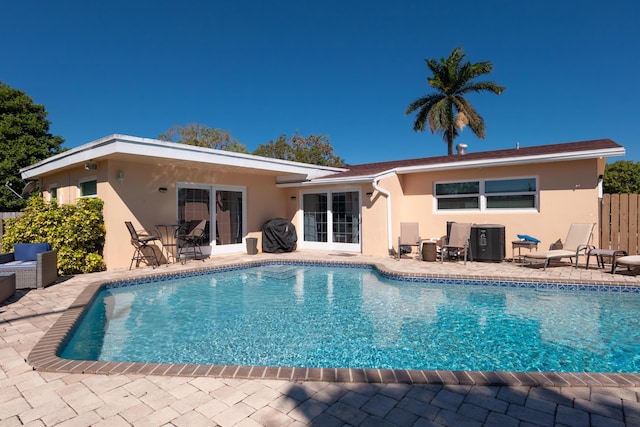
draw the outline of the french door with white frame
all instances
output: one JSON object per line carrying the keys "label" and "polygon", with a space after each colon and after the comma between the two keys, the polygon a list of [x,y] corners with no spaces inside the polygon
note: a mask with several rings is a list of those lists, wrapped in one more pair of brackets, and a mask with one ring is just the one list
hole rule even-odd
{"label": "french door with white frame", "polygon": [[351,252],[361,252],[361,220],[360,190],[341,190],[317,190],[301,192],[300,202],[301,222],[298,226],[302,228],[300,247],[306,249],[329,250],[339,250]]}

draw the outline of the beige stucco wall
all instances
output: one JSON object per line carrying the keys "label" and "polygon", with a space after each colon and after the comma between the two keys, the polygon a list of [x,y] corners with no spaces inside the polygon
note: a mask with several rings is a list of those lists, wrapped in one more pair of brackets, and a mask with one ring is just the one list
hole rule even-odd
{"label": "beige stucco wall", "polygon": [[[63,203],[74,203],[78,195],[78,184],[80,180],[94,177],[98,178],[98,197],[104,201],[104,216],[107,233],[105,242],[104,257],[108,270],[128,268],[133,251],[128,231],[123,223],[131,220],[136,228],[155,231],[155,224],[171,224],[177,221],[177,183],[242,187],[246,189],[247,199],[246,237],[261,237],[261,227],[266,221],[275,217],[291,217],[292,209],[288,194],[290,190],[278,189],[275,184],[275,177],[246,171],[224,171],[214,167],[204,168],[181,166],[165,166],[146,165],[120,160],[99,161],[97,170],[87,171],[82,168],[77,168],[58,174],[43,178],[42,185],[47,199],[50,184],[58,185],[59,201]],[[117,178],[120,171],[124,173],[124,180],[120,183]],[[158,190],[162,186],[168,190],[163,193]],[[262,246],[259,240],[258,247]]]}
{"label": "beige stucco wall", "polygon": [[[542,240],[540,248],[546,248],[558,239],[564,240],[570,224],[574,222],[598,222],[598,176],[604,173],[605,159],[598,159],[503,167],[480,168],[399,175],[392,174],[376,182],[388,195],[374,189],[371,183],[336,186],[331,188],[358,189],[361,195],[362,254],[372,256],[389,256],[389,240],[396,250],[400,222],[419,222],[422,238],[437,238],[446,234],[446,221],[469,222],[480,224],[503,224],[506,232],[506,256],[511,256],[510,240],[516,240],[516,234],[529,234]],[[300,220],[300,199],[303,188],[277,188],[275,177],[250,170],[226,170],[210,166],[201,168],[186,164],[169,164],[159,165],[120,159],[99,161],[96,170],[86,170],[80,167],[42,178],[41,187],[48,198],[48,188],[53,184],[58,185],[58,200],[63,203],[74,203],[78,195],[78,182],[84,179],[98,178],[98,197],[104,200],[104,215],[107,232],[104,256],[108,269],[128,268],[133,250],[123,221],[132,221],[137,228],[154,229],[156,224],[175,223],[177,202],[176,183],[185,183],[242,187],[246,189],[247,205],[246,237],[261,237],[261,227],[267,220],[277,217],[287,218],[297,225]],[[434,182],[470,180],[492,178],[512,178],[538,176],[539,190],[539,211],[467,212],[435,212],[433,193]],[[124,173],[124,181],[118,182],[119,171]],[[157,191],[161,187],[168,189],[164,193]],[[593,242],[597,246],[597,232]],[[302,238],[300,227],[297,234]]]}
{"label": "beige stucco wall", "polygon": [[[540,248],[545,249],[559,239],[564,241],[570,224],[574,222],[599,223],[598,176],[604,172],[604,160],[582,160],[576,161],[503,167],[481,168],[402,175],[397,178],[391,177],[381,181],[380,186],[390,191],[393,203],[392,216],[393,241],[396,248],[400,222],[418,222],[422,238],[436,238],[446,235],[446,221],[467,222],[478,224],[500,224],[505,226],[506,246],[506,256],[511,257],[511,241],[517,239],[517,234],[529,234],[541,240]],[[433,190],[435,181],[460,181],[491,178],[513,178],[517,177],[538,177],[539,189],[539,211],[437,212],[434,205]],[[380,222],[384,216],[380,210],[375,210],[376,214],[363,219],[364,241],[375,240],[380,233]],[[366,245],[365,255],[383,256],[388,252],[384,245]],[[596,225],[593,244],[598,245]]]}

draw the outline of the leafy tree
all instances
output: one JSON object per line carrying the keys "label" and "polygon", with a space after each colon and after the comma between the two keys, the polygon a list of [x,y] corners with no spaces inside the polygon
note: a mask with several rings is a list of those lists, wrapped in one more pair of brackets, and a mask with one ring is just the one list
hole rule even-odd
{"label": "leafy tree", "polygon": [[196,123],[190,123],[186,125],[176,125],[172,127],[165,133],[160,135],[157,139],[196,146],[249,154],[247,148],[231,137],[228,131],[216,128],[212,128]]}
{"label": "leafy tree", "polygon": [[310,135],[306,137],[301,136],[297,131],[293,136],[280,135],[277,139],[266,144],[260,144],[252,154],[261,156],[293,161],[325,166],[340,167],[346,165],[341,158],[333,153],[333,149],[327,136],[319,135]]}
{"label": "leafy tree", "polygon": [[603,193],[615,194],[620,193],[635,194],[640,193],[640,162],[636,163],[629,161],[620,160],[605,166],[605,171],[603,181]]}
{"label": "leafy tree", "polygon": [[468,100],[463,96],[469,93],[487,91],[500,95],[506,88],[491,81],[473,81],[479,76],[490,73],[493,69],[491,62],[480,62],[473,64],[468,61],[462,64],[465,55],[460,47],[456,47],[446,59],[442,57],[439,61],[432,59],[425,59],[426,64],[433,76],[427,78],[428,84],[437,91],[423,96],[410,103],[405,112],[405,116],[417,111],[413,127],[414,131],[424,131],[427,125],[432,134],[443,131],[443,139],[448,145],[448,154],[453,155],[454,140],[467,124],[478,138],[483,139],[485,135],[485,122]]}
{"label": "leafy tree", "polygon": [[7,182],[15,192],[20,194],[26,183],[20,177],[19,173],[20,169],[40,161],[62,151],[61,145],[65,140],[59,136],[54,136],[49,133],[50,122],[46,118],[48,114],[43,105],[35,104],[31,98],[25,92],[15,89],[0,81],[0,211],[18,211],[26,206],[26,201],[18,197],[3,185]]}

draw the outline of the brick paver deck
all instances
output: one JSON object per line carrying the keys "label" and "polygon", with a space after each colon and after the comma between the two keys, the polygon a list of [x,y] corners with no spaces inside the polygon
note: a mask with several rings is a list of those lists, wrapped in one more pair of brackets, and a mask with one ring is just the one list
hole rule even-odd
{"label": "brick paver deck", "polygon": [[[93,374],[36,370],[25,361],[52,326],[72,310],[78,296],[98,281],[127,278],[133,275],[170,272],[203,267],[202,262],[194,261],[184,265],[162,266],[154,271],[148,268],[135,271],[106,272],[73,277],[41,290],[22,291],[0,305],[0,425],[97,425],[182,426],[205,425],[236,426],[355,425],[515,426],[534,425],[640,425],[639,388],[634,376],[591,375],[588,380],[568,382],[566,386],[544,386],[548,378],[534,378],[536,386],[520,381],[516,376],[508,380],[509,385],[495,385],[493,380],[483,384],[476,375],[465,375],[463,381],[443,381],[439,384],[416,384],[399,381],[381,383],[318,381],[243,378],[179,372],[180,376],[155,375],[142,369],[119,373],[115,366]],[[297,252],[283,255],[278,259],[293,259],[373,262],[391,271],[479,278],[494,277],[548,281],[604,283],[640,286],[640,278],[622,271],[614,276],[605,270],[564,267],[551,267],[545,271],[503,263],[430,263],[407,259],[400,260],[369,258],[336,253]],[[260,254],[255,256],[215,257],[203,265],[210,265],[266,259],[269,255]],[[563,378],[552,376],[550,384],[563,384]],[[452,378],[445,372],[438,376]]]}

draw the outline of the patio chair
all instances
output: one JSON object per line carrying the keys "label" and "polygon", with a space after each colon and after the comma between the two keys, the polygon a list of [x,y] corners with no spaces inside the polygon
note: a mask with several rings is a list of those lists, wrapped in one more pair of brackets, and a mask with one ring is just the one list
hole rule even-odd
{"label": "patio chair", "polygon": [[134,261],[136,261],[136,267],[139,267],[140,261],[144,261],[148,264],[152,261],[152,267],[156,267],[160,265],[154,248],[148,244],[155,241],[160,241],[159,237],[146,231],[137,231],[130,221],[125,221],[125,224],[130,234],[131,239],[131,243],[134,247],[134,253],[132,257],[129,269],[131,269]]}
{"label": "patio chair", "polygon": [[[399,260],[404,253],[411,253],[411,246],[418,246],[418,255],[421,256],[420,247],[422,240],[420,236],[418,223],[414,222],[400,222],[400,235],[398,238],[398,244],[397,259]],[[406,249],[408,246],[408,250]]]}
{"label": "patio chair", "polygon": [[15,273],[15,289],[40,289],[48,286],[52,284],[56,281],[58,276],[57,263],[57,257],[58,251],[52,248],[49,243],[44,242],[42,243],[19,243],[14,245],[13,252],[0,255],[0,273]]}
{"label": "patio chair", "polygon": [[467,258],[472,261],[472,253],[470,243],[471,227],[472,223],[461,223],[453,222],[451,225],[450,233],[443,243],[441,250],[441,264],[444,260],[445,256],[450,259],[451,259],[452,254],[460,255],[461,251],[464,257],[464,263],[466,266]]}
{"label": "patio chair", "polygon": [[577,268],[578,264],[579,256],[586,256],[593,247],[590,243],[595,223],[573,223],[570,227],[565,241],[561,249],[554,249],[546,251],[541,251],[528,253],[524,257],[525,262],[530,259],[540,260],[544,260],[544,269],[545,271],[551,260],[559,260],[563,258],[569,258],[572,263],[575,257],[574,267]]}
{"label": "patio chair", "polygon": [[[189,223],[185,223],[185,227],[178,230],[178,258],[184,263],[187,258],[200,259],[204,261],[204,257],[201,248],[206,232],[207,220],[202,220],[198,221],[193,221]],[[194,227],[190,226],[194,223],[196,224]]]}

